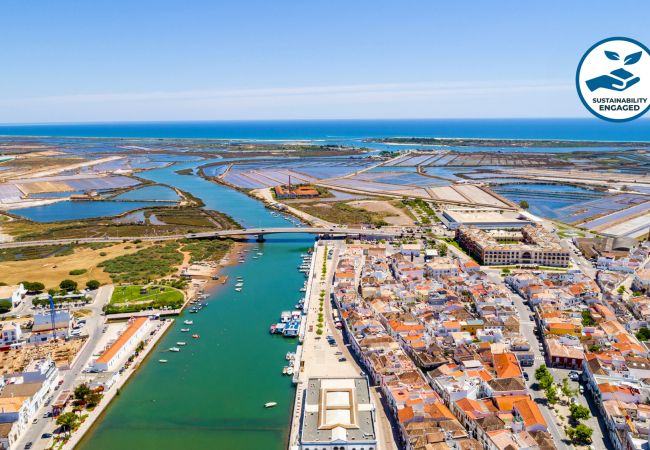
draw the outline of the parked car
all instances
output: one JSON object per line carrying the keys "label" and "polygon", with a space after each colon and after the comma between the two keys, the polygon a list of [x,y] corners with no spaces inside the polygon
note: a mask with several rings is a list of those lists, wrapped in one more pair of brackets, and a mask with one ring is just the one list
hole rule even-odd
{"label": "parked car", "polygon": [[342,357],[337,360],[340,362],[344,362],[348,360],[344,357]]}
{"label": "parked car", "polygon": [[529,376],[527,372],[523,372],[523,378],[527,381],[529,380]]}
{"label": "parked car", "polygon": [[43,439],[48,439],[52,437],[52,434],[50,433],[43,433],[41,437]]}
{"label": "parked car", "polygon": [[34,445],[33,444],[30,440],[30,442],[26,443],[24,447],[25,450],[32,449],[30,448]]}
{"label": "parked car", "polygon": [[568,376],[570,380],[574,381],[578,381],[579,380],[579,376],[578,372],[574,371],[570,371]]}

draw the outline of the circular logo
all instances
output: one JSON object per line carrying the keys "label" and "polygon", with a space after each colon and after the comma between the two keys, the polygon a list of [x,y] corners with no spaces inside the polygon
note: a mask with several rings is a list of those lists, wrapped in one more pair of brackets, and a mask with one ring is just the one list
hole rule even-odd
{"label": "circular logo", "polygon": [[635,40],[623,37],[612,37],[598,42],[586,52],[579,63],[576,75],[576,85],[581,101],[590,112],[601,119],[617,122],[633,120],[641,116],[650,109],[650,51],[646,46]]}

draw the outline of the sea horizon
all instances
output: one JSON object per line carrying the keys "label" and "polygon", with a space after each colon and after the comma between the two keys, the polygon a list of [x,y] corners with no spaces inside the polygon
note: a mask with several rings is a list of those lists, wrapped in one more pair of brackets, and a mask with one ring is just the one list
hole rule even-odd
{"label": "sea horizon", "polygon": [[104,122],[0,124],[0,137],[114,138],[139,139],[208,139],[270,141],[336,141],[340,140],[391,137],[433,137],[451,139],[555,140],[574,141],[635,142],[643,143],[650,142],[650,118],[622,124],[606,122],[590,118],[521,118],[503,119],[493,118],[477,119],[312,119],[276,120],[224,120]]}

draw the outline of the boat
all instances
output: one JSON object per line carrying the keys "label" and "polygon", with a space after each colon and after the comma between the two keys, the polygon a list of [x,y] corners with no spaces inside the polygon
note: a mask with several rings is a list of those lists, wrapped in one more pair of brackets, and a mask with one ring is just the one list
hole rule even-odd
{"label": "boat", "polygon": [[285,359],[289,361],[295,359],[295,353],[293,352],[287,352]]}
{"label": "boat", "polygon": [[180,348],[176,347],[172,347],[168,349],[170,350],[168,351],[175,352],[180,352]]}
{"label": "boat", "polygon": [[176,345],[181,346],[185,346],[186,344],[186,342],[180,341],[176,343]]}
{"label": "boat", "polygon": [[188,328],[183,328],[179,331],[184,332],[188,332],[191,330]]}
{"label": "boat", "polygon": [[287,375],[293,375],[294,371],[293,367],[289,366],[291,367],[288,367],[287,371]]}
{"label": "boat", "polygon": [[193,323],[193,321],[191,320],[185,320],[183,323],[186,325],[192,325]]}
{"label": "boat", "polygon": [[193,314],[198,312],[198,309],[194,308],[193,308],[189,310],[189,313],[193,313]]}
{"label": "boat", "polygon": [[235,287],[243,287],[244,285],[244,283],[243,282],[239,282],[235,284]]}
{"label": "boat", "polygon": [[265,409],[266,408],[269,408],[277,406],[277,402],[268,402],[264,404]]}
{"label": "boat", "polygon": [[285,366],[282,371],[283,375],[287,375],[289,367],[290,366]]}
{"label": "boat", "polygon": [[263,253],[262,252],[258,252],[257,255],[259,256],[263,256]]}
{"label": "boat", "polygon": [[306,292],[306,288],[304,287],[300,289],[300,292]]}
{"label": "boat", "polygon": [[193,333],[192,338],[196,339],[200,338],[200,335],[196,334],[194,334]]}
{"label": "boat", "polygon": [[162,363],[166,363],[169,361],[165,359],[159,359],[159,362]]}

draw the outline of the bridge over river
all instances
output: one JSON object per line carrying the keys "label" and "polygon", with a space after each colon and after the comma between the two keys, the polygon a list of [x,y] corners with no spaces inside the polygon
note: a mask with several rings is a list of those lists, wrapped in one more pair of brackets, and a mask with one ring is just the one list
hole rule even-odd
{"label": "bridge over river", "polygon": [[263,241],[265,235],[276,234],[304,234],[304,233],[329,236],[362,236],[388,238],[403,234],[402,229],[373,229],[338,227],[329,228],[315,227],[267,227],[265,228],[248,228],[223,230],[184,234],[155,236],[96,237],[24,241],[17,241],[0,243],[0,248],[12,248],[57,245],[100,243],[116,243],[133,240],[152,241],[164,241],[182,239],[217,239],[222,238],[245,239],[254,237],[259,241]]}

